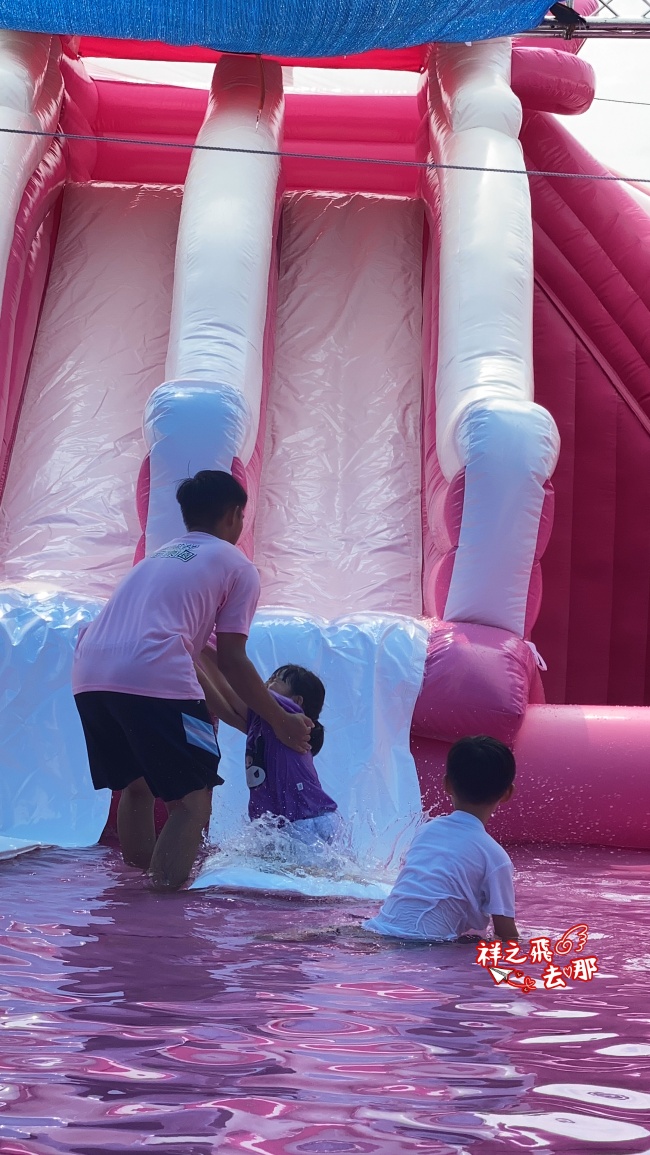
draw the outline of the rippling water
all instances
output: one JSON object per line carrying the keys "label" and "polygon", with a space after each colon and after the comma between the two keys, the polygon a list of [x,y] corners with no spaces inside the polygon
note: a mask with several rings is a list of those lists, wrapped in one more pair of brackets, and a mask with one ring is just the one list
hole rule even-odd
{"label": "rippling water", "polygon": [[142,1147],[169,1155],[365,1153],[574,1152],[650,1152],[650,855],[592,850],[515,850],[520,928],[525,936],[547,932],[556,937],[575,921],[590,923],[590,953],[598,954],[600,973],[591,982],[525,995],[492,983],[469,946],[408,947],[373,943],[355,933],[355,927],[377,904],[198,892],[156,897],[109,849],[100,847],[84,852],[42,851],[0,864],[0,1007],[0,1151],[3,1155],[104,1154]]}

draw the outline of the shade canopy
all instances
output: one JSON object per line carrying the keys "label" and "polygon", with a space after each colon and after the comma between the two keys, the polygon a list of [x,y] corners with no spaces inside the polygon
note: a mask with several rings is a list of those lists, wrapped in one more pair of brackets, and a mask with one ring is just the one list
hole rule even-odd
{"label": "shade canopy", "polygon": [[549,0],[466,0],[461,4],[416,0],[206,0],[181,4],[166,0],[59,0],[0,0],[0,27],[60,34],[117,38],[123,40],[160,41],[172,45],[194,45],[237,53],[260,53],[285,57],[340,57],[376,49],[404,48],[433,41],[463,42],[515,34],[537,26],[545,14]]}

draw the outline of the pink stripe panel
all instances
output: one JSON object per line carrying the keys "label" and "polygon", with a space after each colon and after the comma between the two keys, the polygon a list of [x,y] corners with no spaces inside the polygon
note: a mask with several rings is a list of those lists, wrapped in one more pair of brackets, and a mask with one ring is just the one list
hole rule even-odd
{"label": "pink stripe panel", "polygon": [[[66,107],[72,129],[83,130],[82,118],[95,127],[99,137],[96,164],[92,173],[94,179],[156,183],[184,183],[191,155],[188,149],[165,146],[193,144],[207,109],[207,92],[200,90],[99,80],[93,83],[93,97],[80,88],[75,76],[71,96],[74,108]],[[314,152],[320,155],[344,154],[388,161],[414,160],[422,110],[419,97],[401,96],[373,97],[287,93],[286,98],[285,150],[292,152]],[[513,58],[513,87],[526,107],[569,113],[583,111],[593,99],[594,75],[588,63],[561,50],[536,47],[515,50]],[[409,167],[288,159],[284,163],[284,179],[288,189],[322,188],[334,191],[366,191],[397,195],[415,195],[418,173]],[[101,136],[151,140],[151,145],[102,142]],[[94,149],[96,145],[74,145],[76,159],[77,151]],[[381,99],[381,116],[377,115],[377,99]]]}
{"label": "pink stripe panel", "polygon": [[[96,82],[87,75],[84,64],[63,54],[61,61],[61,68],[65,87],[64,98],[60,121],[62,131],[78,136],[94,135],[99,103]],[[68,144],[69,180],[80,181],[90,179],[97,160],[97,145],[95,141],[79,140],[69,140]]]}
{"label": "pink stripe panel", "polygon": [[[79,38],[70,38],[70,43],[75,45],[82,56],[124,59],[216,63],[223,54],[213,49],[196,46],[178,46],[160,42],[84,36]],[[293,58],[275,57],[269,58],[291,66],[300,66],[336,68],[362,68],[414,71],[419,72],[424,68],[429,48],[428,44],[397,49],[378,49],[359,54],[321,58]]]}
{"label": "pink stripe panel", "polygon": [[[531,191],[536,234],[536,267],[544,278],[548,246],[545,236],[563,254],[566,272],[553,286],[557,294],[646,411],[650,414],[650,327],[647,320],[650,307],[650,217],[628,195],[624,187],[610,182],[531,178]],[[525,116],[522,138],[529,167],[599,175],[607,173],[552,117],[536,113]]]}
{"label": "pink stripe panel", "polygon": [[66,160],[58,141],[53,143],[25,188],[17,216],[12,246],[8,261],[0,317],[0,496],[4,488],[16,422],[20,407],[28,365],[55,239],[55,221],[51,214],[59,201],[66,176]]}
{"label": "pink stripe panel", "polygon": [[[287,151],[314,153],[318,156],[331,154],[397,161],[395,165],[347,161],[284,158],[282,169],[284,182],[288,190],[319,188],[334,192],[373,192],[388,195],[415,196],[417,170],[400,164],[403,160],[413,161],[413,146],[407,144],[369,145],[358,142],[328,142],[300,141],[284,138]],[[165,147],[163,142],[190,144],[189,137],[171,136],[157,138],[160,143],[148,146],[125,143],[98,143],[97,163],[93,172],[93,180],[122,182],[183,184],[187,177],[191,149]],[[142,139],[136,134],[131,134],[135,140]]]}
{"label": "pink stripe panel", "polygon": [[[439,501],[444,499],[448,486],[439,468],[436,450],[436,379],[438,348],[438,310],[440,231],[440,206],[438,177],[434,171],[421,180],[420,194],[424,200],[426,225],[423,243],[423,315],[422,356],[423,382],[422,413],[422,452],[423,598],[424,613],[440,617],[444,601],[440,604],[435,594],[435,573],[443,553],[449,548],[436,540],[436,529],[443,521],[438,512]],[[428,132],[420,140],[419,159],[427,156]]]}
{"label": "pink stripe panel", "polygon": [[[275,244],[269,272],[269,282],[267,302],[267,313],[264,336],[263,357],[263,376],[257,439],[251,458],[245,467],[240,463],[245,479],[242,483],[248,494],[244,530],[238,546],[251,561],[254,556],[255,523],[257,511],[266,432],[268,398],[273,366],[275,342],[281,238],[282,198],[280,193],[277,203],[274,230]],[[235,472],[235,462],[233,462],[233,475],[237,476]]]}
{"label": "pink stripe panel", "polygon": [[552,482],[548,481],[544,484],[545,496],[541,514],[534,561],[531,573],[526,610],[524,637],[529,638],[540,612],[542,601],[542,574],[541,559],[548,545],[552,531],[553,525],[555,505],[555,496]]}
{"label": "pink stripe panel", "polygon": [[[650,537],[641,511],[650,507],[650,437],[648,431],[615,387],[612,371],[600,358],[596,358],[569,313],[538,288],[535,307],[536,385],[539,400],[552,411],[560,429],[562,448],[554,480],[557,516],[544,564],[545,597],[534,638],[550,669],[542,676],[550,702],[645,704],[650,702],[648,673],[650,608]],[[564,265],[558,260],[560,277]]]}
{"label": "pink stripe panel", "polygon": [[[536,399],[554,414],[563,444],[554,480],[557,513],[544,563],[544,600],[533,638],[550,667],[543,677],[547,698],[553,702],[636,704],[650,703],[650,536],[640,511],[650,505],[650,219],[618,184],[531,178],[535,234],[535,365]],[[563,171],[606,172],[552,118],[537,113],[525,117],[522,135],[529,165]]]}
{"label": "pink stripe panel", "polygon": [[[97,160],[92,179],[157,183],[184,183],[189,165],[190,149],[165,147],[166,144],[193,144],[207,109],[207,92],[162,86],[141,86],[120,82],[96,81],[99,100]],[[403,161],[414,159],[414,142],[421,123],[415,98],[400,96],[382,98],[382,116],[377,116],[376,97],[317,96],[286,94],[285,151],[325,155],[348,155],[374,159]],[[417,170],[409,167],[333,161],[286,159],[283,164],[283,178],[287,189],[324,188],[333,191],[366,191],[397,195],[415,195]],[[152,145],[102,143],[101,135],[152,140]]]}
{"label": "pink stripe panel", "polygon": [[145,532],[147,520],[150,490],[150,458],[148,453],[143,460],[138,475],[136,486],[136,508],[139,522],[142,532],[136,547],[133,563],[135,565],[144,558],[146,550],[146,541]]}

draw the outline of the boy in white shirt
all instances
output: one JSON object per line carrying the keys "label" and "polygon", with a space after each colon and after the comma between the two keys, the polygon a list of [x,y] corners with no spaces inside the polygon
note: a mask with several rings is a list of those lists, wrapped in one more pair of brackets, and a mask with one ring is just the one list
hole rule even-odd
{"label": "boy in white shirt", "polygon": [[513,753],[499,741],[485,735],[460,739],[450,748],[443,785],[453,802],[453,813],[432,819],[415,835],[393,889],[377,916],[364,923],[365,928],[386,937],[430,941],[453,941],[468,934],[485,937],[491,917],[496,939],[517,940],[512,862],[503,848],[487,833],[485,826],[499,805],[509,800],[513,793],[516,768]]}

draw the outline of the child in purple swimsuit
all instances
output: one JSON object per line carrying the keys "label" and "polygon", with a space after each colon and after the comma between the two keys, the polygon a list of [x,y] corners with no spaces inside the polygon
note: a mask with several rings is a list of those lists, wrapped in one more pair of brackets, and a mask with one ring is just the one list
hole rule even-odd
{"label": "child in purple swimsuit", "polygon": [[323,746],[324,730],[319,720],[325,697],[325,687],[315,674],[298,665],[285,665],[276,670],[266,682],[266,686],[282,708],[289,713],[303,713],[314,722],[310,737],[310,753],[298,754],[277,739],[271,727],[258,715],[247,709],[224,680],[217,684],[212,673],[209,680],[201,679],[209,707],[213,715],[246,734],[246,776],[250,794],[248,810],[250,821],[269,815],[291,825],[291,833],[301,842],[312,844],[317,841],[331,843],[342,824],[336,803],[322,788],[312,759]]}
{"label": "child in purple swimsuit", "polygon": [[316,675],[300,666],[286,665],[276,670],[266,684],[271,693],[288,713],[303,712],[315,723],[310,736],[311,752],[304,754],[297,754],[277,739],[272,729],[260,716],[248,710],[246,754],[246,773],[250,796],[248,810],[251,821],[266,815],[282,818],[292,825],[292,832],[302,841],[332,842],[341,823],[336,802],[322,789],[312,757],[321,750],[324,739],[324,730],[319,718],[324,703],[325,691],[323,684]]}

